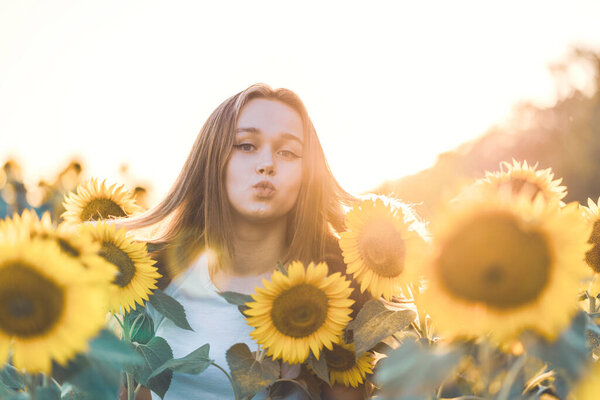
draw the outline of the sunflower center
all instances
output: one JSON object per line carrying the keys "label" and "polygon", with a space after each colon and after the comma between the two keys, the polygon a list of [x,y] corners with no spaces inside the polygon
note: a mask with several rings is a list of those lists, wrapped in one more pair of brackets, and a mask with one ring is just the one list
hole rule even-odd
{"label": "sunflower center", "polygon": [[[517,194],[525,190],[531,193],[531,199],[535,198],[535,197],[539,192],[543,192],[542,188],[536,183],[526,179],[515,177],[510,178],[510,184],[513,194]],[[544,196],[545,198],[545,193]]]}
{"label": "sunflower center", "polygon": [[525,230],[512,215],[490,214],[473,220],[465,225],[454,234],[442,249],[439,256],[437,266],[443,286],[453,295],[464,300],[483,303],[490,307],[502,310],[517,307],[535,301],[547,286],[552,266],[552,256],[545,238],[540,232]]}
{"label": "sunflower center", "polygon": [[405,243],[400,232],[397,231],[392,221],[382,218],[376,219],[365,225],[361,233],[358,241],[358,245],[362,258],[368,262],[368,267],[379,275],[385,277],[395,277],[399,275],[403,272],[406,252]]}
{"label": "sunflower center", "polygon": [[274,325],[279,331],[285,335],[297,338],[306,337],[319,329],[326,320],[328,308],[328,297],[323,291],[309,284],[299,284],[281,293],[274,301],[272,306],[271,315]]}
{"label": "sunflower center", "polygon": [[45,277],[30,266],[15,263],[0,269],[0,330],[11,336],[28,338],[42,335],[50,331],[60,319],[64,308],[64,290],[54,282]]}
{"label": "sunflower center", "polygon": [[127,286],[131,281],[135,274],[135,265],[126,252],[125,252],[114,244],[109,242],[103,242],[100,250],[98,254],[104,258],[107,261],[117,266],[118,272],[113,282],[113,284],[123,287]]}
{"label": "sunflower center", "polygon": [[62,251],[75,258],[79,257],[81,252],[74,247],[67,241],[65,239],[59,238],[57,241]]}
{"label": "sunflower center", "polygon": [[594,245],[586,254],[586,261],[591,268],[597,273],[600,273],[600,219],[597,219],[594,223],[592,233],[590,237],[588,242]]}
{"label": "sunflower center", "polygon": [[340,371],[345,371],[350,369],[355,366],[355,353],[343,347],[333,343],[333,349],[331,350],[325,349],[324,352],[327,365],[329,369]]}
{"label": "sunflower center", "polygon": [[93,221],[105,219],[113,217],[125,217],[126,213],[117,203],[110,199],[102,198],[99,198],[90,200],[82,210],[80,216],[82,221]]}

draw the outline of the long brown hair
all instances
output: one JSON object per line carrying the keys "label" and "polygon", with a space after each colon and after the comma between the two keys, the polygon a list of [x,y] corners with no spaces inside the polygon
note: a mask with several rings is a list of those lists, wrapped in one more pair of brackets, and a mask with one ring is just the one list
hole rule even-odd
{"label": "long brown hair", "polygon": [[224,184],[226,167],[233,147],[237,122],[241,110],[251,99],[264,98],[279,101],[293,108],[301,117],[304,129],[303,176],[300,190],[296,204],[288,217],[286,240],[289,246],[286,261],[298,259],[305,262],[321,260],[324,254],[328,236],[334,231],[343,230],[344,218],[342,205],[350,205],[355,198],[342,189],[331,173],[315,130],[303,103],[295,93],[287,89],[273,89],[265,84],[255,84],[224,101],[209,117],[201,129],[178,177],[166,196],[159,204],[141,215],[118,221],[118,225],[134,230],[162,224],[164,228],[150,238],[150,242],[167,242],[170,268],[180,271],[188,266],[196,254],[207,248],[214,250],[219,257],[231,257],[233,252],[230,236],[232,231],[231,211]]}

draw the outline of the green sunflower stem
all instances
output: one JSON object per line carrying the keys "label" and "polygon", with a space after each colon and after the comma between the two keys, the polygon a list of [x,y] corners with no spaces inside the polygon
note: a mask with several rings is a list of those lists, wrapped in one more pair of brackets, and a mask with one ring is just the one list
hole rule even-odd
{"label": "green sunflower stem", "polygon": [[121,318],[119,318],[119,316],[117,314],[113,313],[113,315],[114,319],[118,322],[122,330],[123,334],[123,338],[128,342],[131,342],[129,332],[126,330],[122,321],[123,317],[121,313]]}
{"label": "green sunflower stem", "polygon": [[589,313],[592,314],[597,312],[596,305],[596,297],[591,295],[588,297],[589,301]]}
{"label": "green sunflower stem", "polygon": [[485,387],[489,387],[491,379],[492,371],[492,349],[490,344],[485,341],[480,344],[479,348],[480,352],[480,359],[482,370],[482,374],[485,381]]}
{"label": "green sunflower stem", "polygon": [[128,372],[126,372],[127,388],[127,399],[130,400],[134,400],[135,396],[134,389],[134,380],[132,374]]}
{"label": "green sunflower stem", "polygon": [[516,360],[515,360],[506,377],[497,398],[499,400],[508,400],[510,395],[510,390],[514,383],[519,373],[523,367],[525,363],[525,356],[521,356]]}
{"label": "green sunflower stem", "polygon": [[238,394],[237,393],[232,379],[228,372],[222,368],[222,367],[217,364],[213,362],[211,364],[219,369],[226,375],[229,380],[232,387],[233,392],[235,400],[239,400]]}
{"label": "green sunflower stem", "polygon": [[38,382],[35,375],[31,375],[27,373],[26,372],[23,376],[24,383],[27,390],[30,394],[31,398],[35,398],[38,386]]}

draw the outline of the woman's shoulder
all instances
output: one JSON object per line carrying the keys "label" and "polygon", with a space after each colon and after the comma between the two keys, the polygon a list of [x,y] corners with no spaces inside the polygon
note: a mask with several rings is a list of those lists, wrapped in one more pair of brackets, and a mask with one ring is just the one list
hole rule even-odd
{"label": "woman's shoulder", "polygon": [[150,256],[155,262],[154,266],[156,267],[161,276],[156,284],[159,289],[164,290],[176,280],[195,267],[199,267],[199,265],[206,261],[203,252],[196,252],[193,254],[182,254],[182,250],[180,246],[176,246],[169,242],[147,242],[147,249]]}

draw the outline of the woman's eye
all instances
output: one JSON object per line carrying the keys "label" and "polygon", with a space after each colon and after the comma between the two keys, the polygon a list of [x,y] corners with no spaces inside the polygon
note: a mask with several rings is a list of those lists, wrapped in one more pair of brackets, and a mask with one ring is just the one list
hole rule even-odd
{"label": "woman's eye", "polygon": [[240,143],[242,144],[234,145],[234,148],[247,152],[251,151],[256,147],[252,144],[248,143]]}
{"label": "woman's eye", "polygon": [[287,159],[292,159],[299,158],[299,156],[293,152],[288,150],[283,150],[279,151],[279,153],[281,156]]}

